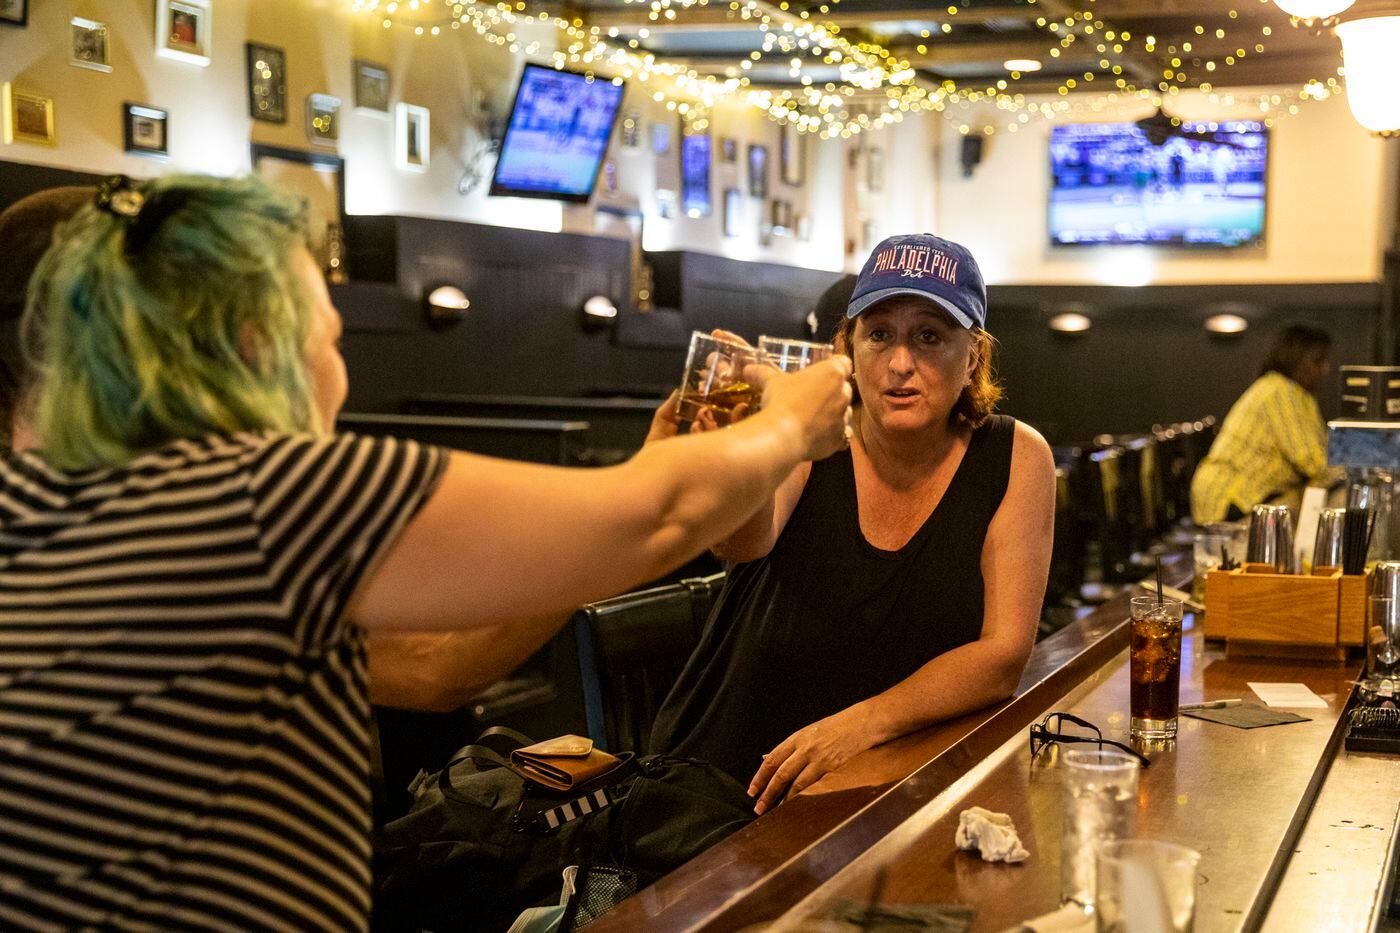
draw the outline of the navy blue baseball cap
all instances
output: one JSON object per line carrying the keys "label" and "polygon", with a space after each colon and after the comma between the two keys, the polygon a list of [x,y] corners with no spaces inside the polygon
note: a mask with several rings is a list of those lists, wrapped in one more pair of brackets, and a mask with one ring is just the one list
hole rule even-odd
{"label": "navy blue baseball cap", "polygon": [[930,234],[910,234],[887,238],[878,245],[867,260],[857,280],[846,314],[852,319],[876,304],[891,298],[906,296],[924,298],[944,309],[965,328],[986,327],[986,291],[981,272],[971,253],[961,245]]}

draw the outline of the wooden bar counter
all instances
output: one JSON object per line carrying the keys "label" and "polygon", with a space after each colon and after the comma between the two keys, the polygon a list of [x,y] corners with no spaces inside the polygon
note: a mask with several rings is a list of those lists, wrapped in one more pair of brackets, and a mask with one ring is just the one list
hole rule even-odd
{"label": "wooden bar counter", "polygon": [[[1106,738],[1128,741],[1127,597],[1125,593],[1038,644],[1014,698],[871,750],[590,925],[595,932],[812,928],[841,901],[867,902],[880,874],[884,876],[883,904],[957,904],[975,908],[974,930],[995,933],[1052,910],[1059,904],[1060,768],[1054,748],[1030,759],[1027,727],[1053,710],[1071,712],[1100,726]],[[1383,912],[1400,796],[1400,762],[1383,756],[1343,754],[1339,724],[1359,665],[1225,658],[1223,648],[1207,643],[1189,616],[1183,642],[1181,703],[1236,697],[1257,703],[1247,682],[1303,682],[1328,703],[1327,709],[1298,710],[1310,721],[1246,730],[1182,716],[1179,738],[1173,747],[1147,749],[1153,764],[1140,775],[1138,836],[1184,843],[1203,853],[1198,877],[1196,930],[1363,930]],[[952,845],[959,813],[972,805],[1010,814],[1031,857],[1021,865],[988,864]],[[1168,583],[1188,584],[1189,560],[1173,564]]]}

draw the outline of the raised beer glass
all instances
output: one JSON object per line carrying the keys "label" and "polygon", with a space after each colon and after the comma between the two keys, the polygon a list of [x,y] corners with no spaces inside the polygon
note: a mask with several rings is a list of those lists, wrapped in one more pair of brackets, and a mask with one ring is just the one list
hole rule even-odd
{"label": "raised beer glass", "polygon": [[760,351],[744,342],[727,340],[704,332],[697,331],[692,334],[681,386],[678,414],[682,420],[694,421],[706,412],[719,427],[732,424],[755,410],[762,394],[762,389],[745,381],[745,368],[765,360]]}
{"label": "raised beer glass", "polygon": [[763,336],[759,337],[759,348],[776,367],[784,372],[794,372],[814,363],[829,359],[833,352],[833,346],[828,343],[817,343],[793,339]]}

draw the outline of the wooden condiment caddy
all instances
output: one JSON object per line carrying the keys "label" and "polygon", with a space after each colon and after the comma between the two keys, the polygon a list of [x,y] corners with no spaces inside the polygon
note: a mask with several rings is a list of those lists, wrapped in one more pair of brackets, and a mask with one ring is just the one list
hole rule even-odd
{"label": "wooden condiment caddy", "polygon": [[1366,620],[1365,575],[1345,575],[1337,568],[1320,568],[1311,576],[1277,574],[1267,565],[1248,564],[1230,571],[1212,570],[1207,577],[1204,637],[1227,640],[1227,655],[1341,658],[1349,646],[1362,646]]}

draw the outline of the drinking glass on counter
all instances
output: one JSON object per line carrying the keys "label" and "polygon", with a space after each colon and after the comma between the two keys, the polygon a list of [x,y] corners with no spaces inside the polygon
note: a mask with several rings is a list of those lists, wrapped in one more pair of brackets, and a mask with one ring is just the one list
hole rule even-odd
{"label": "drinking glass on counter", "polygon": [[1201,857],[1197,851],[1174,843],[1152,840],[1123,839],[1104,843],[1099,847],[1097,861],[1096,921],[1098,933],[1131,933],[1138,930],[1187,933],[1193,929],[1195,904],[1197,867]]}
{"label": "drinking glass on counter", "polygon": [[814,363],[829,359],[833,353],[833,345],[825,343],[816,343],[794,339],[760,336],[759,341],[759,348],[776,367],[785,372],[794,372]]}
{"label": "drinking glass on counter", "polygon": [[1369,623],[1366,644],[1366,668],[1362,688],[1363,694],[1371,698],[1384,697],[1394,697],[1400,693],[1400,605],[1392,595],[1376,595],[1369,598]]}
{"label": "drinking glass on counter", "polygon": [[761,351],[743,342],[726,340],[697,330],[692,334],[682,381],[677,415],[683,420],[693,421],[706,409],[720,426],[731,424],[755,410],[762,394],[761,388],[744,381],[744,367],[764,361]]}
{"label": "drinking glass on counter", "polygon": [[1139,763],[1134,757],[1118,750],[1069,750],[1060,757],[1064,768],[1064,797],[1061,861],[1061,902],[1074,902],[1087,910],[1095,906],[1097,850],[1103,842],[1132,838],[1135,832]]}
{"label": "drinking glass on counter", "polygon": [[1203,532],[1195,535],[1193,539],[1193,554],[1194,574],[1192,586],[1192,599],[1197,603],[1204,603],[1207,577],[1209,572],[1220,567],[1222,562],[1222,555],[1231,545],[1231,539],[1224,535],[1213,532]]}
{"label": "drinking glass on counter", "polygon": [[1182,611],[1182,601],[1151,596],[1138,596],[1131,599],[1130,683],[1130,730],[1133,737],[1148,739],[1164,739],[1176,736],[1179,698]]}

